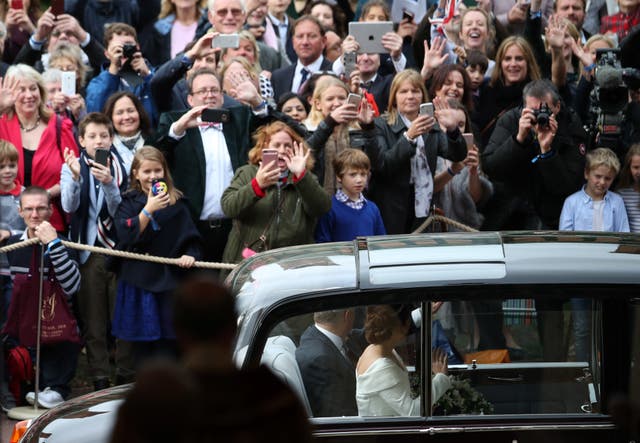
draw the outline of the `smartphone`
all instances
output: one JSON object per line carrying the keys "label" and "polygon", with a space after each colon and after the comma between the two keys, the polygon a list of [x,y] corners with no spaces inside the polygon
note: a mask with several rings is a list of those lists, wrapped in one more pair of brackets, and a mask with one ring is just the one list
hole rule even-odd
{"label": "smartphone", "polygon": [[472,149],[474,144],[474,137],[472,133],[462,133],[463,137],[466,143],[467,149]]}
{"label": "smartphone", "polygon": [[76,95],[76,73],[73,71],[63,71],[61,74],[61,92],[65,95],[70,97]]}
{"label": "smartphone", "polygon": [[162,192],[168,192],[168,188],[166,182],[162,179],[153,179],[152,182],[151,187],[152,195],[156,196]]}
{"label": "smartphone", "polygon": [[350,93],[348,96],[347,101],[350,105],[351,104],[355,105],[356,109],[358,109],[360,105],[362,98],[362,96],[357,94]]}
{"label": "smartphone", "polygon": [[207,108],[203,110],[201,116],[201,120],[205,122],[224,123],[229,122],[230,118],[229,111],[225,109],[215,109]]}
{"label": "smartphone", "polygon": [[61,15],[65,13],[64,10],[64,0],[51,0],[50,4],[51,6],[51,13],[55,16]]}
{"label": "smartphone", "polygon": [[277,167],[278,153],[278,151],[273,149],[264,149],[262,152],[262,164],[266,166],[272,162],[276,162],[274,167]]}
{"label": "smartphone", "polygon": [[10,8],[16,10],[22,10],[23,8],[23,1],[21,0],[11,0],[10,4]]}
{"label": "smartphone", "polygon": [[212,48],[238,48],[240,43],[239,36],[236,32],[233,34],[221,34],[216,37],[212,40]]}
{"label": "smartphone", "polygon": [[348,80],[350,77],[352,72],[356,70],[357,64],[357,56],[356,52],[346,52],[344,55],[344,66],[345,74]]}
{"label": "smartphone", "polygon": [[432,117],[434,116],[434,108],[433,103],[429,102],[430,103],[424,103],[420,105],[419,111],[419,115],[428,115]]}
{"label": "smartphone", "polygon": [[110,156],[110,153],[108,149],[97,149],[94,155],[94,158],[95,162],[106,167],[108,164],[108,160]]}

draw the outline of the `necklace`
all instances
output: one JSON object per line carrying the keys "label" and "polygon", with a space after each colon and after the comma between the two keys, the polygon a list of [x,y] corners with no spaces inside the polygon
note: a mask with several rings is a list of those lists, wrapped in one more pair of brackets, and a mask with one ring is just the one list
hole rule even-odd
{"label": "necklace", "polygon": [[22,130],[26,132],[30,132],[34,130],[39,126],[40,122],[40,118],[38,118],[33,126],[29,128],[23,126],[22,122],[19,121],[19,125],[21,129]]}

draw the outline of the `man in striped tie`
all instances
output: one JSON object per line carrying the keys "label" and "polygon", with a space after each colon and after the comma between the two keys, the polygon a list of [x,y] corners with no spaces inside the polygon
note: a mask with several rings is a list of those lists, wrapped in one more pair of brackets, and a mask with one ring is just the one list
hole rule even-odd
{"label": "man in striped tie", "polygon": [[[79,141],[83,148],[79,159],[65,148],[65,162],[61,174],[61,197],[63,209],[72,215],[70,233],[71,240],[80,243],[113,249],[117,242],[113,219],[127,184],[126,170],[116,149],[112,147],[113,129],[112,124],[108,117],[101,113],[90,113],[79,124]],[[86,343],[88,363],[95,391],[111,386],[109,378],[111,371],[109,360],[108,337],[116,291],[116,280],[115,273],[108,271],[106,265],[106,256],[82,250],[79,254],[82,283],[77,297],[83,336]],[[116,385],[129,381],[133,375],[130,344],[118,341],[116,347]]]}

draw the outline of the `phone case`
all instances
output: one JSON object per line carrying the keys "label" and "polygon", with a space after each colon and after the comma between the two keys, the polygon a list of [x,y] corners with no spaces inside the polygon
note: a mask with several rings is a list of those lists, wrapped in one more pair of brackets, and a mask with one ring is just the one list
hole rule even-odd
{"label": "phone case", "polygon": [[61,77],[61,91],[64,95],[68,96],[72,96],[76,94],[76,73],[72,71],[63,71]]}

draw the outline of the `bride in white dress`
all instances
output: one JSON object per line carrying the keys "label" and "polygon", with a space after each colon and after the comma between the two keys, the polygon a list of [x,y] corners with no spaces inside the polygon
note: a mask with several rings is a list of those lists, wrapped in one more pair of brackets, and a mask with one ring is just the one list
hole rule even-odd
{"label": "bride in white dress", "polygon": [[[365,350],[357,363],[356,372],[356,397],[359,416],[405,416],[420,415],[420,397],[412,398],[408,373],[402,360],[394,348],[405,340],[411,323],[410,310],[409,306],[391,305],[368,306],[365,327],[365,337],[370,344]],[[447,355],[437,348],[433,353],[432,371],[436,374],[432,380],[432,403],[434,403],[452,386],[447,374]]]}

